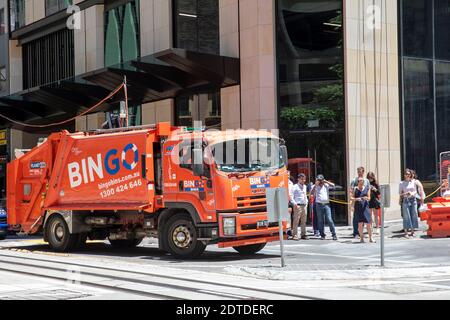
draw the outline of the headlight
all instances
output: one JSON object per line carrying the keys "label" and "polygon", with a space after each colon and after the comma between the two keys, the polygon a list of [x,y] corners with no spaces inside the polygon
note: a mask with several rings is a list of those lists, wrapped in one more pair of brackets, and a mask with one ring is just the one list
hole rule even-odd
{"label": "headlight", "polygon": [[224,235],[228,236],[237,234],[236,233],[236,218],[234,217],[227,217],[223,218],[223,229]]}

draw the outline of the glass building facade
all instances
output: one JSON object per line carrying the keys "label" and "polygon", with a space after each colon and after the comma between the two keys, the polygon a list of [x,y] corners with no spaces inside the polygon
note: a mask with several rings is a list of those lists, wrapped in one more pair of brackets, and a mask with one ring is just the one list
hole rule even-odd
{"label": "glass building facade", "polygon": [[[307,174],[311,182],[316,174],[324,174],[326,178],[340,186],[334,194],[339,199],[345,198],[346,183],[344,90],[343,83],[343,55],[342,0],[317,1],[285,0],[276,0],[277,33],[278,95],[278,112],[280,133],[287,143],[291,167],[299,163],[308,167]],[[345,208],[335,207],[335,220],[346,222]]]}
{"label": "glass building facade", "polygon": [[[174,28],[174,47],[202,53],[215,54],[220,54],[219,21],[219,0],[173,0]],[[186,126],[193,126],[193,121],[201,121],[204,126],[211,128],[220,129],[221,125],[220,89],[212,91],[200,92],[181,96],[175,99],[175,125]]]}
{"label": "glass building facade", "polygon": [[65,9],[71,5],[72,5],[72,0],[46,0],[45,2],[45,6],[46,16],[48,16],[58,12]]}
{"label": "glass building facade", "polygon": [[401,23],[400,31],[401,41],[402,110],[403,162],[403,167],[415,169],[429,191],[434,188],[439,180],[439,154],[446,151],[450,151],[450,142],[448,138],[450,131],[448,124],[450,116],[450,0],[399,0]]}
{"label": "glass building facade", "polygon": [[[124,3],[121,1],[112,1],[108,2],[108,6],[105,11],[105,49],[104,53],[105,57],[105,66],[111,66],[126,62],[134,59],[140,57],[140,17],[139,0],[134,0]],[[141,106],[129,106],[129,126],[137,126],[142,124],[142,110]],[[111,112],[118,118],[119,110],[116,109]]]}
{"label": "glass building facade", "polygon": [[134,0],[121,5],[115,6],[111,4],[105,12],[105,66],[110,66],[134,59],[140,56],[139,7],[139,0]]}

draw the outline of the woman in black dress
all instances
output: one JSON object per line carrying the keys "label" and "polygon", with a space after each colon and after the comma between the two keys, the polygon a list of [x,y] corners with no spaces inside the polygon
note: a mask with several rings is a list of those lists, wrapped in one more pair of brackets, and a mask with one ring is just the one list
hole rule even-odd
{"label": "woman in black dress", "polygon": [[369,207],[370,193],[371,193],[370,188],[364,185],[364,178],[358,178],[358,184],[355,188],[353,194],[352,200],[355,202],[355,206],[354,211],[357,217],[359,234],[360,236],[361,242],[364,242],[364,234],[363,232],[364,224],[366,225],[369,236],[369,240],[372,244],[375,242],[372,237],[371,219],[371,215]]}
{"label": "woman in black dress", "polygon": [[369,179],[370,185],[370,189],[371,191],[369,203],[369,207],[371,214],[372,218],[372,222],[374,222],[375,223],[374,228],[375,228],[374,233],[378,235],[381,222],[380,220],[379,222],[379,217],[378,213],[380,208],[380,189],[379,184],[374,173],[373,172],[369,172],[367,176],[368,181]]}

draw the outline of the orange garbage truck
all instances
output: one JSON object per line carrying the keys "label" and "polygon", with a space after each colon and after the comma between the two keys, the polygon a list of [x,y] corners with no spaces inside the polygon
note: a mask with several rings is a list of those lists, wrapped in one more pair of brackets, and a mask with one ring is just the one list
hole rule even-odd
{"label": "orange garbage truck", "polygon": [[208,244],[216,244],[220,247],[232,247],[241,254],[251,254],[259,251],[269,242],[278,240],[278,223],[269,221],[266,202],[266,188],[288,188],[287,161],[287,151],[282,140],[268,132],[240,130],[236,131],[208,131],[174,127],[167,123],[160,123],[155,125],[74,133],[64,131],[51,134],[43,143],[9,163],[7,169],[7,200],[8,224],[20,226],[22,232],[29,234],[43,233],[44,239],[54,251],[67,252],[82,247],[88,240],[109,240],[112,246],[125,247],[137,246],[145,237],[154,237],[158,239],[159,248],[177,258],[192,258],[202,254]]}

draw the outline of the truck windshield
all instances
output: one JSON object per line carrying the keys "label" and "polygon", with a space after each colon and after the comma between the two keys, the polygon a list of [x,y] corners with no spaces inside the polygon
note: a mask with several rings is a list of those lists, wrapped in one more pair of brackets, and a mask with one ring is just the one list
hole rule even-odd
{"label": "truck windshield", "polygon": [[280,149],[280,142],[278,139],[264,138],[247,138],[245,139],[232,140],[213,145],[211,148],[214,159],[218,169],[223,172],[247,172],[271,170],[282,168],[285,164]]}

